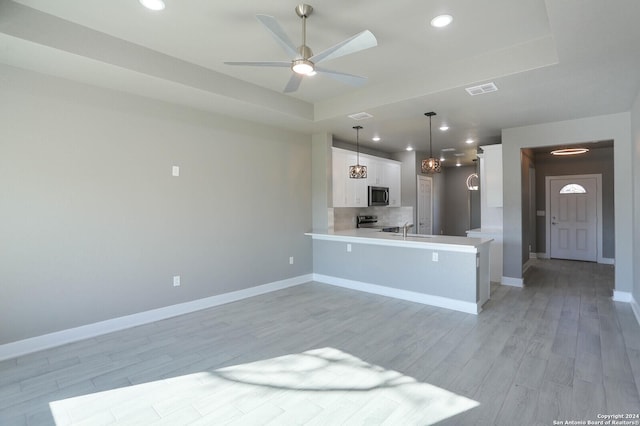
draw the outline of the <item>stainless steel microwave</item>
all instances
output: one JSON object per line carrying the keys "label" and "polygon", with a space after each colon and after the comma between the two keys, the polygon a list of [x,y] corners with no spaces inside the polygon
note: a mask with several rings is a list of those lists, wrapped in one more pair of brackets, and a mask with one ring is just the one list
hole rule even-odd
{"label": "stainless steel microwave", "polygon": [[368,206],[385,206],[389,205],[389,187],[368,186]]}

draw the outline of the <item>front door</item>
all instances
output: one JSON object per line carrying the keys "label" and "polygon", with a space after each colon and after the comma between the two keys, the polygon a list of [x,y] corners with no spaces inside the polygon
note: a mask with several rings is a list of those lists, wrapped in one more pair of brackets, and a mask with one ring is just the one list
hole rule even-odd
{"label": "front door", "polygon": [[550,258],[590,261],[597,261],[597,225],[598,221],[597,214],[597,181],[595,177],[572,178],[568,176],[559,178],[551,178],[549,182],[550,220]]}

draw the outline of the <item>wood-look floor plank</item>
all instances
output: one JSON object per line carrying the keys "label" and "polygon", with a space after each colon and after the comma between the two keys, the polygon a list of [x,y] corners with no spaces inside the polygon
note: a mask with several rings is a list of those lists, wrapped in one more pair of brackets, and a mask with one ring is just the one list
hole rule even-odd
{"label": "wood-look floor plank", "polygon": [[[336,348],[369,364],[373,372],[397,372],[433,387],[478,402],[478,406],[440,421],[440,425],[483,425],[506,424],[548,425],[555,419],[596,419],[597,414],[624,411],[630,412],[640,406],[640,330],[629,305],[612,301],[613,266],[560,261],[537,260],[525,275],[525,289],[492,284],[492,298],[477,316],[320,284],[311,283],[20,357],[0,362],[0,425],[55,425],[49,403],[65,400],[80,404],[66,415],[88,423],[168,424],[300,424],[421,424],[421,409],[403,407],[397,398],[373,397],[354,405],[355,395],[347,390],[329,394],[319,405],[310,395],[282,389],[262,399],[242,397],[258,395],[267,389],[215,388],[217,370],[322,348]],[[146,400],[144,391],[125,398],[128,392],[169,383],[174,391]],[[187,377],[212,388],[204,395],[190,388]]]}

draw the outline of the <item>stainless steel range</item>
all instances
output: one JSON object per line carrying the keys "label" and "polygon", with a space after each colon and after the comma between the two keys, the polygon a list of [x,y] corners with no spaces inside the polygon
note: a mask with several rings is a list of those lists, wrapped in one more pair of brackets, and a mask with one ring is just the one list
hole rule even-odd
{"label": "stainless steel range", "polygon": [[389,232],[396,233],[400,232],[400,226],[390,226],[378,225],[378,217],[375,215],[357,215],[357,228],[369,228],[378,229],[384,232]]}

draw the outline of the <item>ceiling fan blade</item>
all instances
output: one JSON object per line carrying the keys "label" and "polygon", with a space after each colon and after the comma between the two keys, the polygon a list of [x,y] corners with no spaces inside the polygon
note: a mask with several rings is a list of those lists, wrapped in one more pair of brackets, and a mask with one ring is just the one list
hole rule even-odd
{"label": "ceiling fan blade", "polygon": [[311,57],[309,60],[317,64],[323,61],[337,58],[342,56],[360,51],[368,48],[377,46],[377,41],[374,35],[368,30],[366,30],[349,38]]}
{"label": "ceiling fan blade", "polygon": [[275,61],[257,61],[255,62],[224,62],[224,64],[231,65],[249,66],[270,67],[283,67],[287,68],[291,67],[291,62]]}
{"label": "ceiling fan blade", "polygon": [[366,77],[359,76],[335,71],[316,67],[315,71],[322,74],[341,82],[353,86],[361,86],[366,83],[367,79]]}
{"label": "ceiling fan blade", "polygon": [[291,76],[286,86],[285,85],[284,93],[289,93],[294,92],[298,89],[303,78],[303,75],[294,72]]}
{"label": "ceiling fan blade", "polygon": [[297,48],[289,38],[275,18],[271,16],[259,14],[255,16],[266,28],[285,51],[288,55],[290,59],[295,59],[300,58]]}

